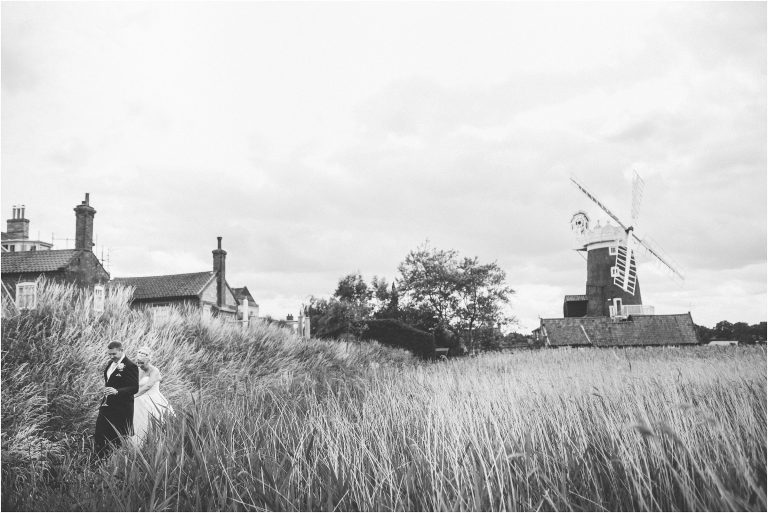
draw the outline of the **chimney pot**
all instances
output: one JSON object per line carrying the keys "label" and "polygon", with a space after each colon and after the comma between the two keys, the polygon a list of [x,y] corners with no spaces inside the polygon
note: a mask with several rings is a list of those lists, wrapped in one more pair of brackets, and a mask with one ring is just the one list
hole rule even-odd
{"label": "chimney pot", "polygon": [[218,249],[222,249],[222,244],[221,246],[222,238],[223,237],[219,236],[217,237],[218,245]]}

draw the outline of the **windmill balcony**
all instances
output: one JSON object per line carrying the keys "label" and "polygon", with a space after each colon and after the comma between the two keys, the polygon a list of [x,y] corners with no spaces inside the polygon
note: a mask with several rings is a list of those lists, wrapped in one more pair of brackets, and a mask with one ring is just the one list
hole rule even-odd
{"label": "windmill balcony", "polygon": [[632,315],[654,315],[655,313],[654,307],[649,305],[621,305],[619,313],[616,306],[609,306],[609,312],[611,317],[619,317],[617,316],[626,317]]}

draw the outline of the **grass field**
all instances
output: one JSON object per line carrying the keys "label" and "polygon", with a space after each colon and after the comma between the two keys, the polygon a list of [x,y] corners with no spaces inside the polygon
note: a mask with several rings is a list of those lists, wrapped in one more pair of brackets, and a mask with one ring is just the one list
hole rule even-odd
{"label": "grass field", "polygon": [[[376,345],[352,345],[331,341],[301,341],[286,332],[265,326],[245,331],[185,312],[156,327],[146,315],[126,309],[124,296],[115,295],[103,317],[88,311],[88,298],[61,286],[50,286],[42,295],[39,311],[15,316],[4,311],[2,361],[2,504],[4,510],[638,510],[766,510],[766,347],[540,350],[427,363]],[[91,460],[87,446],[95,411],[85,392],[98,388],[98,368],[105,359],[103,341],[120,336],[133,352],[143,342],[155,345],[158,363],[167,376],[162,386],[179,414],[154,432],[143,449],[124,448],[102,465]]]}

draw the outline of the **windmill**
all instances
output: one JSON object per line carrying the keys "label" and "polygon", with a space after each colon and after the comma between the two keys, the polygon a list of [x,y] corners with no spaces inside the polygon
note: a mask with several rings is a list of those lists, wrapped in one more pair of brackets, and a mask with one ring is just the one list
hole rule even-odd
{"label": "windmill", "polygon": [[[587,197],[600,207],[619,226],[614,226],[609,223],[604,226],[597,225],[590,228],[589,218],[584,211],[577,211],[571,218],[571,227],[584,246],[579,249],[587,252],[587,266],[588,270],[586,299],[577,299],[588,303],[582,307],[571,308],[571,312],[587,310],[579,315],[594,316],[608,315],[615,316],[627,311],[638,314],[652,313],[652,307],[643,308],[638,278],[636,258],[639,251],[652,256],[661,266],[673,276],[682,280],[683,276],[669,260],[646,238],[639,238],[635,231],[644,189],[644,182],[635,170],[633,178],[632,201],[630,211],[631,224],[627,225],[582,185],[572,177],[571,180]],[[568,297],[564,306],[565,315],[569,316]],[[625,305],[636,305],[626,309]]]}

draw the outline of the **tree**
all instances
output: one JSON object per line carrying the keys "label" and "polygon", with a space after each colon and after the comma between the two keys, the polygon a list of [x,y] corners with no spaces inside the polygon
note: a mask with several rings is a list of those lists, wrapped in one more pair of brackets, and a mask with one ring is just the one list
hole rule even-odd
{"label": "tree", "polygon": [[360,305],[367,304],[371,298],[373,293],[365,282],[365,281],[359,273],[349,274],[340,279],[336,290],[334,293],[334,297],[341,301],[353,303]]}
{"label": "tree", "polygon": [[390,286],[385,279],[374,276],[371,281],[370,287],[372,294],[370,304],[373,317],[379,319],[396,319],[398,316],[398,302],[397,291],[393,282]]}
{"label": "tree", "polygon": [[320,338],[330,338],[343,337],[347,335],[359,338],[366,329],[363,321],[369,317],[371,312],[370,302],[373,292],[359,273],[353,273],[340,278],[333,296],[329,299],[310,297],[307,314],[312,318],[311,326],[312,336]]}
{"label": "tree", "polygon": [[460,259],[456,250],[441,250],[429,247],[427,242],[414,251],[410,252],[398,268],[400,275],[398,283],[405,304],[400,306],[403,318],[407,323],[432,331],[442,327],[465,333],[470,351],[475,350],[475,331],[480,326],[490,326],[491,332],[515,320],[504,315],[504,308],[514,290],[505,284],[506,274],[495,262],[482,265],[477,257]]}
{"label": "tree", "polygon": [[716,324],[712,331],[713,339],[716,340],[733,340],[733,324],[725,320],[723,320]]}
{"label": "tree", "polygon": [[456,287],[457,306],[456,311],[456,322],[461,329],[467,332],[468,336],[467,342],[470,352],[474,352],[475,347],[474,332],[479,325],[490,326],[491,334],[497,325],[508,324],[514,320],[505,316],[503,310],[514,290],[505,284],[506,274],[495,262],[488,264],[480,264],[477,257],[463,259],[457,268]]}
{"label": "tree", "polygon": [[341,301],[335,298],[332,298],[325,303],[324,313],[315,319],[312,324],[316,329],[314,337],[323,338],[342,338],[349,336],[356,338],[360,338],[366,329],[364,321],[368,316],[368,310],[363,306],[347,301]]}
{"label": "tree", "polygon": [[431,313],[439,324],[450,325],[458,306],[458,299],[455,293],[458,285],[457,264],[457,253],[453,250],[446,251],[428,247],[426,241],[422,246],[410,252],[404,261],[397,267],[401,277],[398,282],[401,294],[405,296],[411,308],[422,312],[427,311]]}

